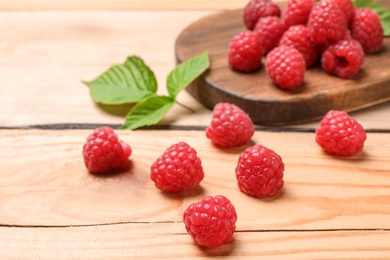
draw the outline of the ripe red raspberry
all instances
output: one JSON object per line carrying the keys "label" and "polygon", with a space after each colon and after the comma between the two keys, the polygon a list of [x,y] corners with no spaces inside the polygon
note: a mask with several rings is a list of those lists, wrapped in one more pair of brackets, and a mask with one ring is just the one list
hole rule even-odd
{"label": "ripe red raspberry", "polygon": [[350,0],[323,0],[331,3],[335,5],[340,8],[342,12],[343,12],[347,22],[352,18],[354,11],[354,7],[355,9],[353,2]]}
{"label": "ripe red raspberry", "polygon": [[280,156],[272,150],[258,144],[248,148],[240,155],[236,169],[236,177],[238,181],[238,185],[241,191],[247,194],[258,197],[270,197],[275,195],[280,191],[284,184],[283,180],[284,164]]}
{"label": "ripe red raspberry", "polygon": [[322,120],[319,125],[316,129],[316,141],[320,146],[324,150],[329,153],[337,155],[350,156],[359,153],[363,149],[364,143],[366,139],[366,133],[363,127],[354,119],[349,116],[346,112],[334,110],[330,110],[325,116]]}
{"label": "ripe red raspberry", "polygon": [[233,235],[236,227],[237,215],[234,207],[230,201],[225,197],[221,195],[214,196],[216,197],[208,196],[204,197],[201,201],[191,204],[185,211],[183,215],[183,222],[188,233],[197,244],[209,248],[215,248],[229,241]]}
{"label": "ripe red raspberry", "polygon": [[307,24],[312,7],[315,5],[315,0],[289,0],[286,7],[284,12],[282,15],[282,19],[287,28],[291,26],[300,24],[305,25]]}
{"label": "ripe red raspberry", "polygon": [[312,43],[309,38],[309,32],[308,28],[304,25],[294,25],[289,27],[280,40],[279,45],[284,45],[293,47],[297,49],[302,55],[306,63],[306,67],[310,67],[314,65],[317,61],[319,56],[319,51],[316,44]]}
{"label": "ripe red raspberry", "polygon": [[269,77],[273,80],[275,84],[284,89],[292,89],[297,87],[301,85],[303,81],[306,68],[306,64],[304,59],[301,53],[296,49],[292,47],[283,45],[273,49],[266,57],[266,67]]}
{"label": "ripe red raspberry", "polygon": [[328,40],[332,40],[337,41],[343,37],[347,28],[347,22],[343,13],[340,8],[336,6],[336,5],[326,1],[321,1],[313,7],[309,17],[308,24],[310,38],[314,43],[319,44],[325,43]]}
{"label": "ripe red raspberry", "polygon": [[383,41],[383,28],[378,14],[370,9],[366,8],[356,8],[353,16],[351,22],[350,27],[351,33],[353,38],[360,42],[366,54],[367,53],[374,53],[379,51],[382,49]]}
{"label": "ripe red raspberry", "polygon": [[359,71],[363,63],[364,59],[364,52],[359,42],[353,39],[341,40],[329,45],[326,49],[322,54],[321,62],[323,69],[329,73],[337,76],[341,78],[350,78],[356,75]]}
{"label": "ripe red raspberry", "polygon": [[118,139],[118,137],[110,127],[104,126],[106,127],[97,128],[93,133],[89,135],[86,142],[83,147],[83,156],[85,165],[90,172],[97,173],[104,173],[112,169],[117,169],[123,167],[127,162],[132,152],[131,146]]}
{"label": "ripe red raspberry", "polygon": [[228,50],[228,59],[231,69],[238,71],[245,72],[251,72],[256,70],[260,68],[262,63],[262,56],[263,54],[261,44],[259,38],[256,34],[251,31],[244,31],[233,37]]}
{"label": "ripe red raspberry", "polygon": [[252,30],[255,26],[255,25],[260,18],[268,16],[276,16],[280,17],[281,12],[279,6],[271,1],[272,0],[250,0],[252,1],[248,2],[244,9],[243,16],[244,23],[247,29]]}
{"label": "ripe red raspberry", "polygon": [[213,110],[213,115],[211,123],[206,130],[206,136],[217,146],[224,148],[229,147],[233,147],[243,145],[249,142],[254,133],[254,125],[250,117],[241,109],[235,105],[227,103],[218,103]]}
{"label": "ripe red raspberry", "polygon": [[253,31],[254,32],[259,36],[259,37],[263,52],[263,54],[265,54],[269,53],[272,49],[278,45],[280,39],[285,31],[285,26],[279,17],[273,16],[267,16],[269,17],[264,17],[259,19]]}
{"label": "ripe red raspberry", "polygon": [[203,180],[204,174],[201,161],[199,157],[197,157],[197,152],[185,142],[180,142],[171,146],[152,164],[150,177],[152,181],[154,181],[156,187],[161,190],[169,192],[173,192],[182,191],[196,186]]}

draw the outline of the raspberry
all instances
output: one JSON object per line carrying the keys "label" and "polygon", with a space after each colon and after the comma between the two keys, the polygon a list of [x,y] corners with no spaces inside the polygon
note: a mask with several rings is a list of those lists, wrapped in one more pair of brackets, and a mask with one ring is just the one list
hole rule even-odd
{"label": "raspberry", "polygon": [[233,37],[228,50],[228,59],[231,69],[238,71],[245,72],[251,72],[256,70],[260,68],[262,63],[262,56],[263,54],[261,44],[259,38],[256,34],[251,31],[244,31]]}
{"label": "raspberry", "polygon": [[325,116],[322,120],[319,125],[316,129],[316,141],[320,146],[324,150],[329,153],[337,155],[350,156],[359,153],[363,149],[364,143],[366,139],[366,133],[363,127],[354,119],[349,116],[346,112],[334,110],[330,110]]}
{"label": "raspberry", "polygon": [[276,195],[282,188],[284,183],[283,180],[284,164],[280,156],[272,150],[258,144],[248,148],[240,155],[236,169],[236,176],[240,190],[245,193],[257,197],[270,197]]}
{"label": "raspberry", "polygon": [[289,0],[282,16],[282,19],[287,28],[288,27],[299,24],[306,25],[312,8],[315,4],[315,0]]}
{"label": "raspberry", "polygon": [[283,45],[273,49],[266,57],[266,66],[267,72],[269,76],[280,88],[287,89],[292,89],[297,87],[301,85],[303,81],[306,68],[306,64],[304,59],[301,53],[296,49],[292,47]]}
{"label": "raspberry", "polygon": [[309,36],[309,32],[308,28],[304,25],[294,25],[289,27],[280,40],[279,45],[284,45],[293,47],[297,49],[302,55],[305,61],[307,67],[311,67],[316,63],[318,59],[319,53],[318,49],[316,45],[310,41]]}
{"label": "raspberry", "polygon": [[280,39],[285,31],[285,26],[279,17],[273,16],[267,16],[269,17],[264,17],[259,19],[253,31],[254,32],[259,36],[261,45],[262,45],[263,54],[267,54],[269,52],[275,47],[278,45]]}
{"label": "raspberry", "polygon": [[374,53],[380,51],[382,47],[383,43],[383,28],[379,17],[377,13],[367,8],[357,8],[352,18],[350,26],[351,33],[353,38],[360,42],[366,54],[367,53]]}
{"label": "raspberry", "polygon": [[274,3],[270,0],[250,0],[252,1],[248,2],[244,9],[243,13],[243,17],[244,23],[247,29],[252,30],[255,26],[255,25],[260,18],[268,16],[276,16],[280,17],[281,12],[279,6]]}
{"label": "raspberry", "polygon": [[347,28],[347,22],[343,13],[339,7],[327,1],[323,1],[318,3],[313,7],[309,17],[308,24],[310,38],[314,43],[319,44],[324,43],[328,40],[332,40],[337,41],[343,37]]}
{"label": "raspberry", "polygon": [[227,103],[218,103],[213,110],[213,115],[211,123],[206,130],[206,136],[217,146],[225,148],[228,147],[233,147],[243,145],[249,142],[254,133],[254,125],[251,119],[245,112],[235,105]]}
{"label": "raspberry", "polygon": [[343,13],[345,17],[347,22],[352,18],[354,11],[354,5],[352,1],[350,0],[323,0],[335,5],[340,8],[340,9]]}
{"label": "raspberry", "polygon": [[359,42],[355,40],[346,38],[348,39],[338,41],[328,46],[322,55],[321,62],[324,70],[341,78],[350,78],[356,75],[359,71],[363,63],[364,59],[364,52]]}
{"label": "raspberry", "polygon": [[197,157],[197,152],[185,142],[180,142],[171,146],[152,164],[150,177],[152,181],[154,181],[156,187],[164,191],[173,192],[182,191],[196,186],[203,180],[204,174],[201,161],[199,157]]}
{"label": "raspberry", "polygon": [[191,204],[185,211],[183,215],[183,222],[188,233],[197,244],[209,248],[215,248],[229,241],[233,235],[236,227],[237,215],[234,207],[230,201],[225,197],[221,195],[214,196],[216,197],[208,196],[204,197],[201,201]]}
{"label": "raspberry", "polygon": [[90,172],[97,173],[104,173],[112,169],[118,169],[124,166],[127,162],[132,152],[131,146],[118,139],[118,137],[110,127],[104,126],[106,127],[97,128],[93,133],[89,135],[86,142],[83,147],[83,156],[85,165]]}

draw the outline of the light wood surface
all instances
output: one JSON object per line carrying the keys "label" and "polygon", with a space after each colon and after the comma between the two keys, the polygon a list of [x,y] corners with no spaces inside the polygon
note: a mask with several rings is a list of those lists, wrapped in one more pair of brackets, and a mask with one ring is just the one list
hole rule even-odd
{"label": "light wood surface", "polygon": [[[133,153],[127,170],[106,176],[97,176],[88,173],[82,162],[81,149],[87,135],[97,126],[108,125],[119,128],[129,107],[114,108],[95,104],[89,96],[88,89],[81,81],[93,79],[113,64],[122,63],[128,55],[139,55],[155,71],[160,88],[159,93],[165,93],[165,78],[175,65],[174,43],[180,32],[195,21],[221,10],[240,8],[247,2],[240,0],[218,1],[184,1],[170,0],[128,1],[0,0],[0,259],[195,259],[207,257],[239,259],[390,259],[390,102],[350,114],[362,123],[369,133],[363,153],[353,157],[343,158],[327,156],[314,142],[314,129],[319,121],[284,128],[259,126],[250,144],[261,143],[278,152],[286,163],[285,179],[286,185],[279,197],[269,200],[255,199],[240,192],[236,185],[234,169],[239,153],[246,147],[224,150],[216,149],[205,136],[204,129],[211,120],[211,112],[184,91],[177,98],[195,111],[191,112],[177,105],[166,115],[156,130],[118,131],[120,138],[132,145]],[[214,250],[206,250],[195,245],[185,230],[180,218],[186,206],[204,196],[222,194],[229,197],[236,206],[238,215],[237,231],[232,242]],[[165,194],[156,189],[149,178],[149,166],[170,144],[184,140],[196,148],[205,168],[206,177],[199,187],[183,193]]]}
{"label": "light wood surface", "polygon": [[[22,252],[8,251],[5,256],[28,254],[29,250],[39,257],[52,257],[55,250],[64,258],[71,253],[74,257],[134,256],[139,255],[154,257],[164,248],[165,258],[184,256],[200,256],[209,252],[195,246],[186,232],[180,218],[186,207],[204,196],[222,194],[228,197],[235,206],[238,214],[237,230],[234,242],[209,253],[220,254],[254,256],[258,254],[286,257],[291,254],[308,259],[317,256],[325,256],[332,251],[350,256],[357,255],[361,250],[379,256],[389,256],[390,226],[388,219],[390,212],[390,176],[388,171],[390,163],[390,145],[381,143],[386,134],[374,133],[369,134],[364,152],[352,158],[335,157],[324,154],[314,141],[314,133],[256,132],[251,143],[260,143],[278,152],[285,163],[285,186],[279,196],[273,199],[257,199],[240,192],[236,183],[234,170],[239,155],[246,147],[223,150],[214,147],[201,131],[118,131],[119,137],[133,147],[131,162],[126,171],[106,176],[90,175],[83,165],[81,151],[85,138],[92,130],[61,130],[55,131],[33,130],[3,130],[0,141],[2,173],[0,179],[2,189],[0,218],[1,222],[0,240],[10,244],[16,249],[21,245]],[[149,177],[150,166],[167,147],[179,141],[185,141],[197,150],[205,172],[205,178],[199,187],[185,192],[166,194],[156,189]],[[116,252],[109,251],[118,248]]]}
{"label": "light wood surface", "polygon": [[247,2],[246,0],[216,0],[212,1],[206,0],[188,0],[184,1],[170,0],[81,0],[33,0],[35,1],[27,0],[14,0],[10,1],[6,0],[0,0],[0,8],[9,11],[27,11],[31,10],[38,11],[48,10],[52,11],[61,10],[88,10],[86,11],[95,10],[115,10],[119,11],[128,10],[150,10],[154,11],[169,10],[217,10],[238,8],[242,8]]}
{"label": "light wood surface", "polygon": [[229,259],[272,259],[276,260],[291,259],[388,259],[390,255],[389,250],[390,246],[389,231],[308,231],[302,232],[296,231],[286,232],[274,231],[266,232],[262,231],[242,232],[235,232],[233,241],[213,250],[208,250],[195,246],[184,232],[180,223],[171,223],[161,224],[157,223],[139,224],[126,223],[106,226],[100,225],[81,227],[35,228],[0,228],[0,238],[3,248],[9,249],[1,252],[5,259],[141,259],[202,259],[206,258]]}

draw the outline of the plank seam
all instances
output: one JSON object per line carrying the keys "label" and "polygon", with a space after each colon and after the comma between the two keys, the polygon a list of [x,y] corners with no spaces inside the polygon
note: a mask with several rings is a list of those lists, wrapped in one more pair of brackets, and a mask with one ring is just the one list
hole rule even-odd
{"label": "plank seam", "polygon": [[[152,224],[173,224],[182,223],[182,221],[153,221],[149,222],[143,221],[130,221],[128,222],[116,222],[110,223],[90,224],[68,225],[29,225],[7,224],[0,224],[0,228],[61,228],[72,228],[95,227],[105,226],[122,225],[141,224],[145,225]],[[236,230],[235,233],[267,233],[290,232],[371,232],[375,231],[386,232],[390,232],[390,228],[340,228],[328,229],[323,229],[263,229],[255,230]],[[179,236],[182,233],[178,233]]]}
{"label": "plank seam", "polygon": [[0,224],[0,227],[21,228],[65,228],[86,227],[91,227],[106,226],[117,225],[138,224],[168,224],[181,223],[181,221],[128,221],[126,222],[116,222],[104,223],[86,224],[66,225],[30,225],[10,224]]}
{"label": "plank seam", "polygon": [[[19,126],[0,126],[0,130],[31,130],[35,129],[42,130],[84,130],[95,129],[104,126],[108,126],[114,129],[120,129],[121,125],[119,124],[100,124],[96,123],[86,124],[82,123],[78,124],[70,123],[64,123],[60,124],[42,124]],[[140,128],[139,130],[172,130],[195,131],[205,131],[207,126],[191,125],[154,125]],[[262,132],[291,132],[314,133],[316,128],[308,127],[277,127],[255,126],[255,131]],[[366,133],[390,133],[390,129],[366,129]]]}

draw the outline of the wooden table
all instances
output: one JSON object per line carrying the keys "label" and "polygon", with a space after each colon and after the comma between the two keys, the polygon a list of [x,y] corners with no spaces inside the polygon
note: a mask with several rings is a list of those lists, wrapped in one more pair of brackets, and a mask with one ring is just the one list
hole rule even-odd
{"label": "wooden table", "polygon": [[[368,138],[363,152],[353,157],[343,158],[326,155],[314,142],[314,129],[319,122],[283,127],[257,127],[252,143],[260,143],[278,152],[285,162],[285,188],[277,198],[269,200],[255,199],[238,191],[234,170],[238,156],[245,147],[223,150],[213,147],[203,131],[211,120],[211,112],[183,91],[177,98],[196,112],[190,112],[176,105],[155,128],[133,131],[118,131],[120,138],[132,145],[131,165],[127,171],[106,176],[97,176],[88,173],[83,164],[81,150],[87,135],[98,126],[107,125],[117,128],[122,124],[128,107],[124,106],[114,109],[96,104],[90,98],[88,88],[80,81],[93,79],[111,65],[121,63],[129,55],[139,55],[155,71],[160,88],[159,92],[164,93],[165,79],[169,71],[175,66],[174,47],[175,39],[184,28],[200,18],[225,9],[242,8],[247,2],[242,0],[215,1],[197,0],[91,1],[0,0],[0,144],[0,259],[24,259],[149,258],[182,259],[212,256],[231,258],[296,259],[350,259],[365,258],[390,259],[390,102],[351,113],[367,129]],[[238,216],[237,229],[233,241],[214,250],[206,250],[195,245],[185,231],[181,218],[186,207],[204,196],[219,194],[227,196],[236,207]],[[150,164],[170,145],[183,140],[195,147],[202,159],[206,177],[198,188],[177,194],[165,194],[155,188],[149,177]]]}

